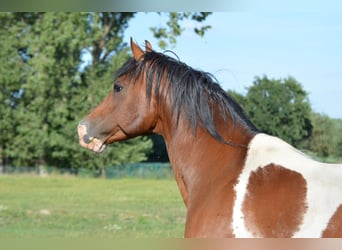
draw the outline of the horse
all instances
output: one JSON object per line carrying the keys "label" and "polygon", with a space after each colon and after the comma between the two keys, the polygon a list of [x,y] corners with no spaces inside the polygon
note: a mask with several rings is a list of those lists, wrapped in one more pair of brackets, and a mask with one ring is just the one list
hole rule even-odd
{"label": "horse", "polygon": [[342,165],[322,163],[312,159],[281,139],[260,132],[246,116],[236,101],[222,89],[213,75],[193,68],[168,55],[154,51],[150,43],[145,40],[145,50],[138,46],[131,38],[130,45],[133,56],[117,71],[112,90],[105,99],[86,116],[78,125],[79,142],[81,146],[98,153],[103,152],[108,144],[142,135],[159,134],[164,138],[174,175],[187,210],[184,236],[201,238],[246,237],[286,238],[291,237],[342,237]]}

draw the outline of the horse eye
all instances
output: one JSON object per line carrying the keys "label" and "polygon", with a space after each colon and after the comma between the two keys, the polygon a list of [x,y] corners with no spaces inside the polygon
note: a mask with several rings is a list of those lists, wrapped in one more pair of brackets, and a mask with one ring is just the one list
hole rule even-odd
{"label": "horse eye", "polygon": [[123,88],[122,86],[118,84],[114,84],[114,88],[113,86],[114,92],[116,92],[117,93],[121,91]]}

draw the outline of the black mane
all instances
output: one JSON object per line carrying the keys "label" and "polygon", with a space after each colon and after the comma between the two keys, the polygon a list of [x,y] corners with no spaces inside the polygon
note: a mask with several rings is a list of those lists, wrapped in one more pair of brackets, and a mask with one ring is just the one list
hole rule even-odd
{"label": "black mane", "polygon": [[[146,85],[146,91],[148,98],[151,98],[152,88],[154,85],[156,95],[164,91],[160,91],[167,87],[167,94],[171,94],[172,112],[176,114],[178,124],[179,118],[182,111],[184,111],[186,117],[194,130],[198,125],[205,129],[214,137],[223,143],[233,145],[232,143],[224,140],[217,130],[215,123],[215,116],[214,112],[218,111],[227,125],[227,117],[231,117],[234,127],[237,122],[253,132],[258,132],[256,128],[245,115],[242,109],[233,98],[222,89],[212,74],[194,69],[184,63],[163,54],[152,51],[145,54],[141,59],[137,61],[133,59],[128,60],[117,73],[117,78],[125,74],[134,79],[142,73],[145,74],[147,80]],[[157,100],[159,100],[159,96],[156,96]],[[214,109],[218,106],[218,110]]]}

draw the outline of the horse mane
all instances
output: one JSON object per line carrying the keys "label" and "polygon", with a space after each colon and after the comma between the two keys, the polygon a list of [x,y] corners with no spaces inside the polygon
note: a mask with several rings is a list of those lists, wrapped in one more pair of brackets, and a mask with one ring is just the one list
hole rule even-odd
{"label": "horse mane", "polygon": [[160,94],[167,88],[166,92],[171,101],[171,112],[176,114],[177,122],[178,123],[181,112],[184,111],[186,117],[194,132],[197,125],[205,129],[216,139],[225,144],[234,145],[234,144],[223,139],[217,129],[215,122],[215,113],[219,112],[228,129],[227,119],[230,115],[234,127],[237,122],[252,132],[257,132],[257,128],[253,124],[245,115],[239,104],[226,92],[222,89],[214,76],[209,73],[194,69],[186,64],[164,54],[153,51],[146,52],[140,60],[129,59],[118,71],[116,77],[126,75],[135,79],[142,73],[146,75],[146,93],[148,98],[151,98],[153,85],[155,89],[156,100],[160,102]]}

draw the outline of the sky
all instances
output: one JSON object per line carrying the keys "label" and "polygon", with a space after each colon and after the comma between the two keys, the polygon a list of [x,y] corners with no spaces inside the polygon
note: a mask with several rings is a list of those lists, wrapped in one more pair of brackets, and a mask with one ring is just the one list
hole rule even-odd
{"label": "sky", "polygon": [[[247,87],[251,86],[256,76],[261,77],[265,75],[269,78],[282,79],[292,76],[298,81],[309,94],[309,100],[314,111],[326,114],[333,118],[342,118],[342,12],[316,11],[276,11],[270,12],[231,11],[229,12],[215,12],[207,18],[204,24],[213,26],[202,38],[198,36],[192,31],[196,24],[188,20],[181,23],[185,30],[177,40],[177,44],[169,49],[176,53],[180,60],[193,67],[213,74],[219,81],[222,88],[226,90],[231,89],[245,95]],[[125,39],[128,43],[131,36],[138,44],[143,46],[145,40],[149,40],[156,51],[162,51],[159,47],[149,28],[153,26],[161,26],[165,25],[166,18],[155,13],[140,13],[132,20],[125,34]]]}

